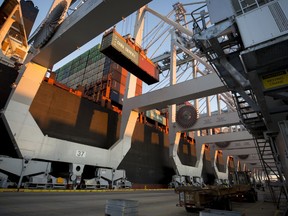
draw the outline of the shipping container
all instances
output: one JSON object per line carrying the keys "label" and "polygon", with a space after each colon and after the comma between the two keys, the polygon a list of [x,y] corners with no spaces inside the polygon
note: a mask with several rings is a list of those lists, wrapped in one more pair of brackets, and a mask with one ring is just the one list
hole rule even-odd
{"label": "shipping container", "polygon": [[111,69],[115,70],[121,73],[122,69],[122,67],[118,64],[116,62],[112,62],[111,65]]}
{"label": "shipping container", "polygon": [[119,82],[115,80],[112,80],[111,85],[111,89],[115,90],[121,94],[123,94],[124,96],[125,90],[125,85],[123,85]]}
{"label": "shipping container", "polygon": [[[117,63],[142,80],[148,84],[153,84],[159,81],[159,71],[157,66],[149,59],[144,57],[144,53],[140,55],[141,48],[135,44],[130,38],[125,39],[113,29],[109,32],[105,33],[103,37],[100,51]],[[139,61],[141,61],[140,64],[142,66],[139,66]]]}
{"label": "shipping container", "polygon": [[116,90],[111,90],[110,95],[110,97],[111,101],[117,104],[123,105],[123,101],[124,95],[119,93],[120,92],[114,91]]}
{"label": "shipping container", "polygon": [[142,80],[141,79],[137,79],[137,80],[136,84],[142,86]]}
{"label": "shipping container", "polygon": [[127,78],[126,76],[121,75],[121,79],[120,82],[121,84],[126,86],[126,82]]}
{"label": "shipping container", "polygon": [[128,71],[124,68],[122,66],[122,75],[127,76],[128,75]]}
{"label": "shipping container", "polygon": [[[93,100],[98,100],[99,102],[100,97],[93,97],[96,95],[108,97],[112,96],[111,100],[115,106],[123,104],[123,98],[125,93],[127,74],[128,76],[128,71],[117,63],[113,61],[99,52],[100,44],[97,49],[93,48],[76,58],[57,70],[57,80],[64,84],[65,84],[72,88],[76,88],[80,85],[84,87],[88,97]],[[136,86],[135,95],[139,95],[142,94],[142,82],[138,77]],[[84,61],[86,58],[86,62]]]}
{"label": "shipping container", "polygon": [[116,90],[111,90],[110,94],[110,98],[112,102],[113,101],[117,103],[119,102],[119,94],[120,96],[119,92],[115,91]]}
{"label": "shipping container", "polygon": [[135,95],[137,96],[142,94],[142,86],[138,85],[136,85],[136,90]]}
{"label": "shipping container", "polygon": [[105,63],[105,59],[107,58],[104,57],[100,59],[99,60],[99,65],[103,65]]}
{"label": "shipping container", "polygon": [[160,115],[160,111],[159,111],[155,109],[151,110],[146,111],[146,117],[147,117],[160,123],[165,126],[167,125],[167,120],[164,116]]}
{"label": "shipping container", "polygon": [[111,73],[112,76],[111,76],[113,80],[116,80],[117,82],[121,82],[121,78],[122,74],[119,72],[115,70],[112,70]]}
{"label": "shipping container", "polygon": [[145,56],[141,54],[139,56],[139,62],[138,66],[144,71],[152,77],[159,81],[159,69],[156,67],[155,66],[153,62]]}

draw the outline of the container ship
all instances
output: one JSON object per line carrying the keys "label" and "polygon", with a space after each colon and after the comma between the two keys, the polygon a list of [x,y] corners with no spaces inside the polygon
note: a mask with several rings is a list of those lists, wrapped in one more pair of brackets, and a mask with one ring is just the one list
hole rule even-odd
{"label": "container ship", "polygon": [[[100,148],[109,149],[119,138],[121,116],[127,71],[112,60],[106,57],[99,51],[99,44],[57,70],[50,77],[43,80],[30,108],[31,113],[43,133],[55,138],[79,143]],[[168,129],[166,114],[158,110],[152,110],[140,114],[133,135],[131,148],[117,169],[124,169],[129,180],[133,183],[133,187],[144,188],[167,187],[175,172],[169,157],[169,148]],[[1,109],[4,107],[9,96],[11,88],[18,74],[17,69],[1,64],[2,70],[0,74],[1,86]],[[194,140],[183,132],[178,153],[183,164],[194,167],[197,159]],[[1,124],[1,138],[3,142],[0,154],[12,157],[19,157],[10,138],[8,129],[2,119]],[[69,172],[68,163],[58,162],[52,162],[53,175],[65,177]],[[211,160],[208,147],[204,165],[208,175],[215,175],[211,166]],[[96,167],[87,165],[84,169],[82,179],[93,178]],[[136,90],[136,95],[142,93],[142,83],[139,79]]]}
{"label": "container ship", "polygon": [[[84,146],[89,146],[93,148],[108,149],[119,139],[121,115],[127,75],[128,71],[117,63],[100,52],[102,45],[98,44],[92,48],[55,71],[48,71],[49,76],[43,79],[29,109],[33,118],[44,135],[59,140],[77,143]],[[144,113],[140,113],[133,133],[131,147],[117,168],[119,170],[125,170],[127,179],[132,182],[132,188],[167,188],[172,179],[172,176],[176,174],[169,156],[169,140],[168,135],[169,129],[167,119],[167,110],[149,110]],[[1,83],[0,94],[0,109],[4,110],[10,100],[9,96],[14,87],[19,71],[18,64],[8,64],[2,61],[0,65],[0,79]],[[14,136],[2,114],[0,123],[1,139],[1,146],[0,155],[12,158],[23,158],[15,143]],[[197,159],[194,139],[187,133],[182,133],[178,151],[179,157],[183,165],[195,166]],[[60,179],[69,179],[71,171],[70,164],[74,162],[67,160],[59,160],[47,157],[35,157],[34,161],[43,161],[51,163],[51,170],[48,174]],[[209,145],[205,145],[202,176],[205,183],[211,183],[215,176]],[[83,164],[83,171],[79,181],[94,178],[96,170],[100,168],[109,169],[110,167],[97,166],[97,160],[91,164]],[[8,177],[10,181],[19,182],[19,176],[1,169],[0,172]],[[142,81],[138,78],[135,95],[142,95]],[[220,171],[224,171],[224,160],[218,159],[217,166]],[[154,83],[158,78],[153,74],[149,77],[148,82]],[[31,176],[23,176],[23,182],[28,182]],[[140,57],[143,62],[143,52]],[[234,168],[231,162],[230,168]]]}

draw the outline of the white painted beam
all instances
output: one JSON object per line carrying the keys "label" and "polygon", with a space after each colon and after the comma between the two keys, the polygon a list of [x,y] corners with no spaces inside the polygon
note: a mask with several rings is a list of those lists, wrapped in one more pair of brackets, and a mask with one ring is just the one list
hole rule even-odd
{"label": "white painted beam", "polygon": [[240,131],[238,132],[234,132],[228,133],[218,134],[207,136],[201,136],[195,137],[195,139],[196,143],[200,143],[203,144],[203,143],[207,144],[211,143],[224,142],[229,141],[227,142],[240,141],[249,140],[253,139],[252,135],[249,132],[245,131]]}
{"label": "white painted beam", "polygon": [[152,1],[150,0],[140,0],[136,1],[130,0],[111,0],[107,1],[101,0],[94,0],[92,1],[87,1],[71,15],[65,19],[55,34],[50,41],[33,60],[36,63],[48,68],[52,68],[53,65],[91,40],[101,34],[108,29],[143,6]]}
{"label": "white painted beam", "polygon": [[[203,129],[216,128],[240,124],[240,121],[237,113],[235,112],[231,112],[227,113],[223,113],[219,115],[216,115],[204,117],[199,118],[193,126],[189,128],[184,129],[182,128],[178,125],[177,124],[175,125],[178,131],[183,131],[181,132],[188,131],[200,130]],[[210,143],[213,141],[211,140],[209,143]],[[207,143],[209,142],[205,142],[203,143]],[[210,135],[206,136],[209,137],[209,136]]]}
{"label": "white painted beam", "polygon": [[[50,172],[51,166],[51,162],[37,161],[22,159],[6,157],[1,157],[0,155],[0,166],[1,170],[6,171],[15,175],[20,176],[22,172],[23,177],[24,176],[31,175],[38,173],[46,172],[46,171]],[[25,166],[25,170],[24,168]]]}
{"label": "white painted beam", "polygon": [[176,84],[172,86],[170,86],[141,95],[125,100],[125,104],[127,108],[141,112],[148,110],[155,109],[160,109],[165,108],[169,105],[174,104],[179,104],[187,101],[204,97],[220,93],[227,91],[227,88],[223,84],[216,73],[213,73],[208,75]]}
{"label": "white painted beam", "polygon": [[236,149],[251,148],[255,148],[255,144],[253,140],[245,140],[247,141],[243,141],[231,142],[228,147],[224,148],[221,148],[216,145],[216,149],[219,150],[231,150]]}
{"label": "white painted beam", "polygon": [[257,152],[256,148],[247,148],[245,149],[240,149],[230,150],[226,150],[224,151],[228,153],[227,154],[231,156],[240,155],[246,155],[257,154]]}

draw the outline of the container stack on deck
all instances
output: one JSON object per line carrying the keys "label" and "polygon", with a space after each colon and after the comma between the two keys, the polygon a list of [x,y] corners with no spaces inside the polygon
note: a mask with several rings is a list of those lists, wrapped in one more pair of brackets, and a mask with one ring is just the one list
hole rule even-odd
{"label": "container stack on deck", "polygon": [[[123,103],[123,99],[125,91],[126,81],[128,73],[125,69],[100,52],[100,43],[55,71],[57,75],[57,81],[61,82],[71,88],[76,89],[82,87],[84,92],[84,97],[85,97],[96,102],[100,102],[104,100],[110,101],[114,104],[121,107]],[[135,94],[138,95],[142,94],[142,81],[139,79],[137,79],[137,84]]]}

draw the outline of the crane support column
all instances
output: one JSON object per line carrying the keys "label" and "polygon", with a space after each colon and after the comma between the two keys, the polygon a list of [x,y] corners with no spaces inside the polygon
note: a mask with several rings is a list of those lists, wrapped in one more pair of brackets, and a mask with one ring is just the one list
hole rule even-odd
{"label": "crane support column", "polygon": [[[131,146],[133,132],[135,127],[138,116],[138,112],[134,110],[130,109],[125,105],[125,101],[129,98],[133,98],[135,95],[137,77],[130,73],[128,73],[127,82],[127,87],[125,91],[123,106],[122,112],[122,116],[120,132],[120,139],[114,144],[110,150],[111,154],[109,163],[110,167],[117,168],[118,166],[129,150]],[[136,21],[134,34],[135,42],[140,45],[141,45],[143,31],[144,25],[144,9],[143,7],[137,11]]]}

